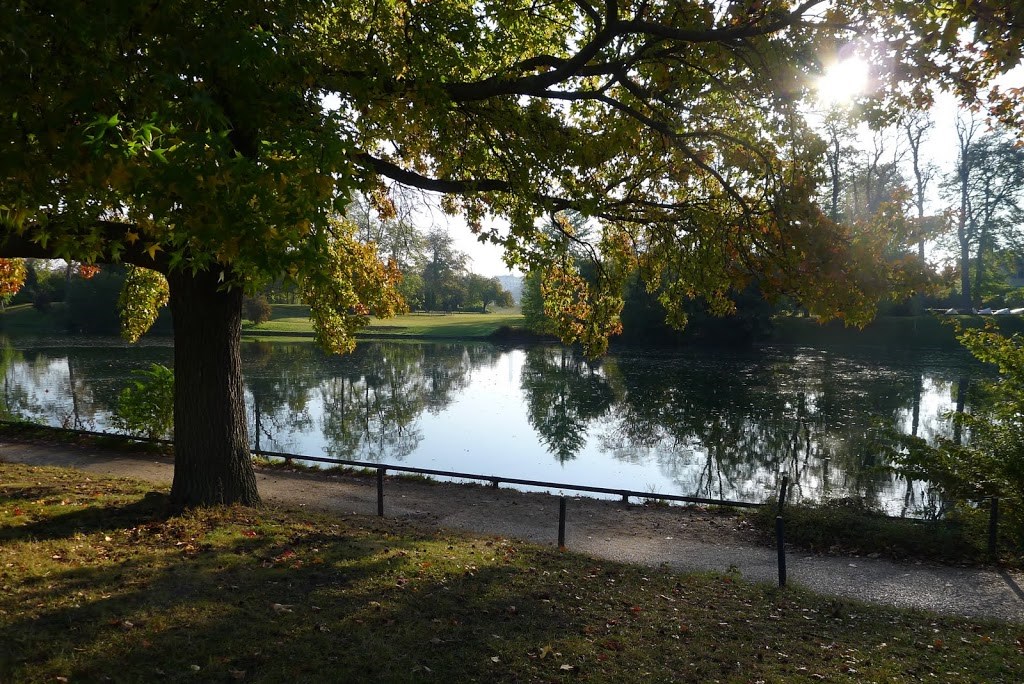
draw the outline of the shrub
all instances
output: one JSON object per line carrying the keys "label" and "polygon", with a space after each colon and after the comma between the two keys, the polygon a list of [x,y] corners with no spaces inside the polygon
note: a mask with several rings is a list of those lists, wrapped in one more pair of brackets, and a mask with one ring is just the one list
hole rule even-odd
{"label": "shrub", "polygon": [[[797,504],[784,506],[785,536],[787,544],[821,553],[831,552],[881,555],[898,559],[917,558],[953,563],[976,563],[986,559],[987,535],[987,512],[966,506],[956,508],[940,520],[922,520],[890,517],[870,507],[860,497],[829,500],[819,504]],[[774,533],[776,506],[772,503],[758,509],[751,519],[754,525],[768,536]]]}
{"label": "shrub", "polygon": [[970,435],[962,444],[958,439],[938,438],[935,447],[919,438],[903,436],[900,450],[892,455],[897,472],[909,479],[927,480],[939,487],[950,499],[964,506],[992,497],[1000,497],[1003,515],[1017,544],[1024,544],[1024,422],[1020,419],[1024,414],[1024,336],[1004,337],[991,326],[985,329],[961,329],[957,338],[978,360],[998,366],[1000,380],[983,384],[975,397],[972,413],[955,413],[949,416],[958,427],[957,435]]}
{"label": "shrub", "polygon": [[32,303],[33,308],[44,313],[50,310],[51,306],[51,299],[48,293],[44,292],[37,292]]}
{"label": "shrub", "polygon": [[256,325],[267,322],[271,319],[272,309],[265,296],[260,295],[256,297],[246,297],[243,303],[245,318]]}
{"label": "shrub", "polygon": [[170,438],[173,433],[174,376],[172,370],[160,364],[152,364],[148,370],[136,370],[131,373],[135,378],[119,395],[115,412],[112,420],[114,427],[129,435],[151,438]]}

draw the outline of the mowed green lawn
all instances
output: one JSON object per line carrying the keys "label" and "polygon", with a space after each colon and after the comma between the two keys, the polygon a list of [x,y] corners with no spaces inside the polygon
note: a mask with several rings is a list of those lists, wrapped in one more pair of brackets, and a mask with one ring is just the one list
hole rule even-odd
{"label": "mowed green lawn", "polygon": [[[481,338],[489,336],[503,326],[521,327],[525,324],[519,309],[504,309],[485,313],[472,312],[447,314],[439,313],[410,313],[387,319],[371,319],[370,325],[361,331],[361,335],[379,337],[466,338]],[[243,334],[257,336],[261,333],[270,333],[275,336],[291,334],[296,336],[311,335],[313,330],[309,315],[309,307],[302,305],[274,305],[271,321],[255,326],[246,322],[243,327]]]}
{"label": "mowed green lawn", "polygon": [[[518,309],[504,309],[485,313],[411,313],[388,319],[372,319],[368,327],[359,332],[361,336],[388,337],[468,339],[488,337],[502,327],[524,327],[524,319]],[[308,306],[279,304],[272,307],[273,311],[271,321],[259,325],[243,322],[243,337],[280,341],[302,341],[311,339],[313,335]],[[66,335],[66,326],[63,303],[54,303],[49,313],[38,312],[29,303],[7,308],[0,316],[0,331],[13,333],[44,335]]]}
{"label": "mowed green lawn", "polygon": [[43,335],[65,333],[66,325],[63,302],[52,303],[49,311],[41,312],[28,303],[6,307],[0,315],[0,330],[9,333]]}

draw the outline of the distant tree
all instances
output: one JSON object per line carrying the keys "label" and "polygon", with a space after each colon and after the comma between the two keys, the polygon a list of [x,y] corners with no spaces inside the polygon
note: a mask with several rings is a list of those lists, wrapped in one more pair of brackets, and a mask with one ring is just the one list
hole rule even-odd
{"label": "distant tree", "polygon": [[959,116],[956,121],[956,131],[958,146],[957,161],[953,172],[947,179],[947,187],[951,195],[956,196],[956,244],[959,268],[961,305],[968,308],[973,305],[973,299],[969,267],[973,245],[976,241],[976,226],[971,219],[970,187],[973,175],[973,164],[977,161],[972,150],[981,125],[971,113],[967,116]]}
{"label": "distant tree", "polygon": [[934,127],[934,122],[926,112],[914,111],[909,113],[901,120],[900,125],[908,143],[910,154],[911,167],[914,178],[913,191],[913,199],[916,212],[916,233],[918,249],[918,256],[921,261],[925,261],[925,242],[930,236],[930,226],[925,215],[925,202],[927,189],[936,174],[936,167],[934,163],[927,162],[922,154],[922,145],[928,134]]}
{"label": "distant tree", "polygon": [[553,321],[545,314],[544,303],[541,285],[541,271],[532,271],[524,277],[521,304],[521,308],[526,327],[533,332],[540,334],[550,334],[554,332]]}
{"label": "distant tree", "polygon": [[47,260],[33,259],[25,259],[25,279],[22,287],[11,300],[11,304],[31,304],[37,308],[48,308],[50,303],[64,301],[67,287],[67,282],[63,269],[57,270]]}
{"label": "distant tree", "polygon": [[509,307],[513,305],[512,295],[503,288],[497,277],[489,278],[470,273],[466,278],[467,302],[470,306],[480,306],[482,312],[486,312],[488,304],[493,303],[501,307]]}
{"label": "distant tree", "polygon": [[295,283],[283,278],[279,278],[262,288],[261,293],[270,303],[279,304],[297,304],[301,303],[301,293]]}
{"label": "distant tree", "polygon": [[118,300],[126,279],[125,267],[120,266],[108,266],[90,279],[73,277],[69,283],[65,301],[65,312],[68,330],[74,333],[112,335],[119,335],[121,323],[118,313]]}
{"label": "distant tree", "polygon": [[266,297],[261,295],[251,297],[246,297],[243,302],[243,309],[245,313],[245,317],[255,325],[270,321],[272,313],[272,308]]}
{"label": "distant tree", "polygon": [[452,311],[465,301],[466,293],[464,278],[466,255],[454,248],[454,241],[446,230],[434,229],[427,234],[425,248],[425,262],[421,276],[423,285],[423,305],[428,310],[439,310]]}
{"label": "distant tree", "polygon": [[980,137],[972,152],[977,160],[972,166],[976,175],[971,185],[971,222],[977,226],[977,242],[974,260],[974,289],[979,304],[984,293],[988,273],[986,267],[998,248],[1011,245],[1019,248],[1024,232],[1024,204],[1024,151],[1004,132],[998,132]]}
{"label": "distant tree", "polygon": [[362,242],[374,244],[381,259],[393,262],[404,275],[422,266],[428,241],[414,222],[414,209],[412,200],[401,194],[399,189],[395,189],[392,196],[380,192],[369,197],[356,192],[346,210],[346,215],[357,227],[357,236]]}
{"label": "distant tree", "polygon": [[969,307],[981,304],[985,291],[987,267],[992,256],[998,249],[1012,246],[1019,248],[1024,234],[1021,225],[1024,221],[1024,152],[1006,130],[981,135],[981,122],[969,116],[957,119],[958,158],[954,170],[945,178],[944,189],[955,204],[956,218],[955,245],[959,267],[962,306]]}
{"label": "distant tree", "polygon": [[843,187],[846,170],[855,153],[855,149],[852,145],[854,128],[846,111],[839,109],[833,109],[825,117],[822,128],[825,145],[825,155],[827,179],[826,187],[827,193],[823,203],[826,208],[828,216],[837,223],[841,219]]}
{"label": "distant tree", "polygon": [[861,151],[850,166],[843,201],[844,209],[842,213],[843,219],[850,222],[869,221],[883,211],[884,205],[903,205],[907,199],[907,187],[898,164],[898,155],[895,151],[887,131],[877,131],[873,134],[871,147]]}

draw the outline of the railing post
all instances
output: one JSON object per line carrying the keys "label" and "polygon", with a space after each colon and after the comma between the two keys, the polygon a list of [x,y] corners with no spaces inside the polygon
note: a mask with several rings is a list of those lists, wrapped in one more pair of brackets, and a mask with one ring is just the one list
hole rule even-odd
{"label": "railing post", "polygon": [[386,469],[384,468],[377,468],[377,513],[379,517],[384,517],[384,476]]}
{"label": "railing post", "polygon": [[788,492],[788,473],[784,473],[781,479],[780,488],[777,505],[777,515],[781,516]]}
{"label": "railing post", "polygon": [[778,579],[780,588],[786,587],[786,560],[784,548],[784,524],[782,516],[778,515],[776,518],[777,557],[778,569]]}
{"label": "railing post", "polygon": [[777,552],[778,580],[780,589],[786,586],[787,577],[786,560],[784,545],[784,521],[782,516],[784,504],[786,499],[788,486],[788,474],[784,473],[781,479],[775,524],[776,530]]}
{"label": "railing post", "polygon": [[566,511],[566,500],[564,496],[559,496],[559,512],[558,535],[558,547],[561,551],[565,549],[565,533]]}
{"label": "railing post", "polygon": [[999,512],[999,496],[992,496],[990,506],[990,514],[988,532],[988,551],[991,557],[995,557],[997,552],[997,539]]}
{"label": "railing post", "polygon": [[255,424],[255,451],[257,454],[261,451],[260,446],[261,423],[260,418],[259,402],[257,394],[253,393],[254,416]]}

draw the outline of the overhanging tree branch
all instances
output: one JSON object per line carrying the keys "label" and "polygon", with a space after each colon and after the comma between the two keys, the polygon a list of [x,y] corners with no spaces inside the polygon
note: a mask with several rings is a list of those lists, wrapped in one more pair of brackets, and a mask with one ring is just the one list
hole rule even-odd
{"label": "overhanging tree branch", "polygon": [[[50,232],[59,230],[65,234],[80,233],[84,242],[96,230],[100,230],[105,251],[95,257],[96,263],[125,263],[157,271],[166,274],[171,266],[166,252],[147,249],[147,244],[155,244],[158,240],[148,241],[135,223],[104,220],[96,220],[91,225],[76,229],[64,228],[50,224],[45,229]],[[0,228],[0,258],[71,259],[73,255],[63,253],[55,243],[44,243],[29,236],[39,233],[41,227],[28,225],[21,232],[10,228]],[[126,240],[126,235],[131,232],[139,236],[133,241]]]}

